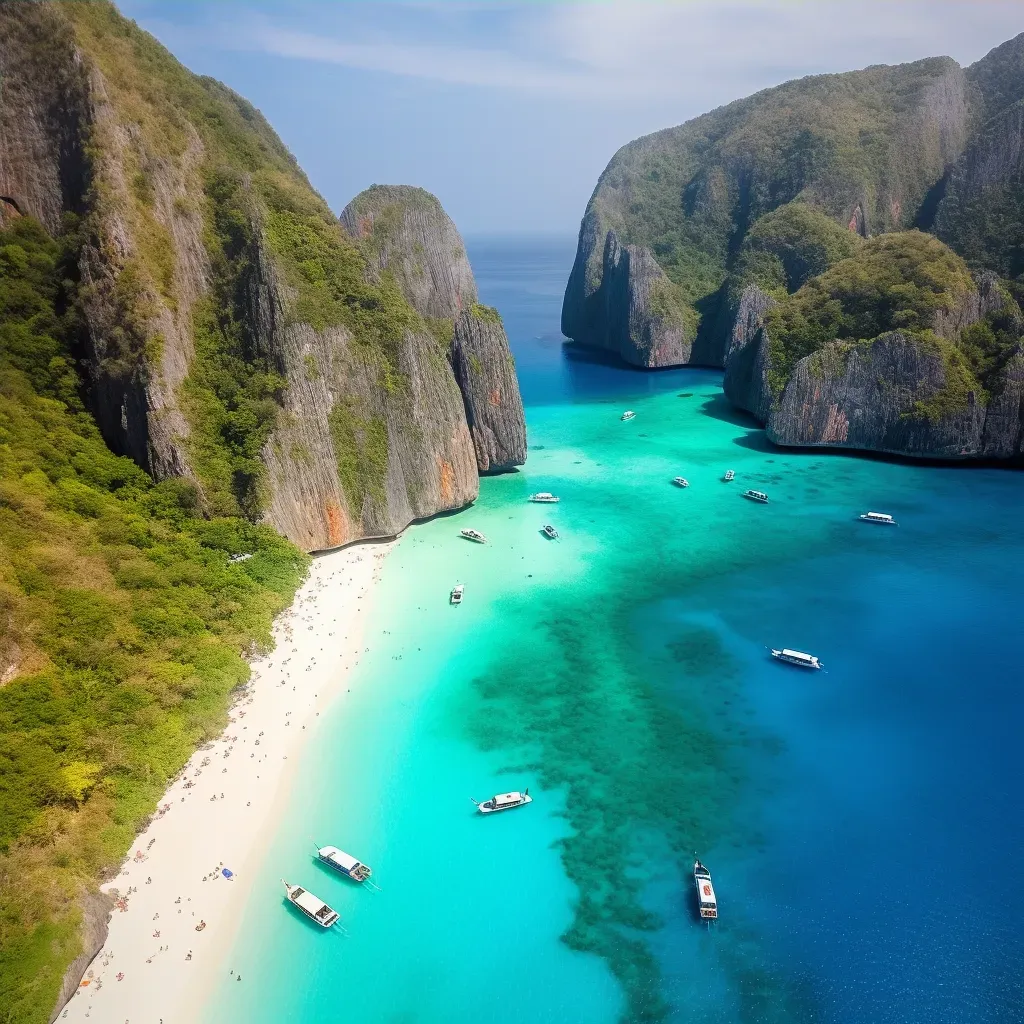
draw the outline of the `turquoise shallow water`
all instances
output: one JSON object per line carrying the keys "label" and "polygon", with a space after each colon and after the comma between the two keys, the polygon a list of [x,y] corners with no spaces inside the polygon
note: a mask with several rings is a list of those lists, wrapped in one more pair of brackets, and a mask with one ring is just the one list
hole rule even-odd
{"label": "turquoise shallow water", "polygon": [[[768,449],[754,426],[731,412],[711,371],[644,374],[565,356],[557,330],[558,303],[573,247],[539,241],[469,245],[483,296],[505,314],[527,402],[531,452],[525,472],[486,480],[474,509],[411,529],[386,564],[359,683],[327,719],[303,758],[292,808],[274,840],[230,962],[247,980],[224,984],[209,1008],[209,1021],[496,1022],[730,1021],[1003,1022],[1024,1020],[1019,736],[1024,715],[1018,668],[1023,477],[1009,471],[942,469]],[[350,937],[316,932],[281,905],[277,878],[302,880],[341,911]],[[310,834],[367,858],[384,892],[358,891],[311,862]],[[695,847],[714,871],[723,917],[712,930],[695,921],[687,878]],[[527,785],[536,799],[530,808],[485,820],[467,799]],[[829,671],[811,676],[770,661],[765,644],[794,646],[820,653]],[[899,529],[871,528],[854,517],[870,507],[895,513]],[[544,488],[563,496],[556,508],[527,505],[526,494]],[[746,486],[767,490],[773,503],[758,507],[739,497]],[[493,541],[480,548],[457,538],[470,524]],[[467,584],[462,608],[446,605],[454,582]],[[556,543],[539,535],[545,521],[562,532]],[[669,483],[678,472],[692,482],[684,492]]]}

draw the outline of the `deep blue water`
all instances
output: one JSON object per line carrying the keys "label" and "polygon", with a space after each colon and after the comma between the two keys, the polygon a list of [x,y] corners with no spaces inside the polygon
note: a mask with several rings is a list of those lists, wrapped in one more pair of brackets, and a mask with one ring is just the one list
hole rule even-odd
{"label": "deep blue water", "polygon": [[[709,851],[723,912],[711,952],[673,888],[652,883],[650,899],[667,924],[655,943],[678,1020],[806,1020],[871,1024],[1024,1022],[1024,691],[1021,674],[1024,553],[1024,477],[1018,472],[875,462],[843,456],[786,455],[789,473],[818,475],[806,485],[817,503],[855,478],[865,505],[895,511],[902,524],[893,530],[843,522],[826,540],[760,562],[755,548],[737,565],[698,583],[690,578],[634,611],[631,640],[653,660],[696,625],[721,637],[741,694],[714,719],[723,734],[750,736],[739,757],[742,785],[720,845]],[[527,407],[653,394],[709,381],[706,370],[647,374],[566,355],[558,328],[561,299],[576,240],[467,240],[483,302],[497,306],[506,320]],[[744,998],[716,980],[716,965],[728,956],[767,971],[787,997]],[[814,650],[826,661],[828,672],[812,675],[780,666],[763,655],[766,642]],[[753,427],[737,430],[736,446],[763,444]],[[713,667],[705,700],[715,704]],[[711,402],[710,413],[729,418],[728,409]],[[764,976],[750,974],[750,986],[764,985]],[[679,679],[680,698],[694,682]]]}

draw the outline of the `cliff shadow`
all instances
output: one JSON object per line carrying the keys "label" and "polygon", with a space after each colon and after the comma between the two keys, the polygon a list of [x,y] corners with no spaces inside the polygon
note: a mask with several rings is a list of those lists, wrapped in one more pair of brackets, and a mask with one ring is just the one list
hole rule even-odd
{"label": "cliff shadow", "polygon": [[631,371],[639,375],[643,375],[664,370],[678,369],[680,367],[661,367],[653,368],[641,367],[627,362],[615,353],[609,350],[586,346],[573,340],[565,340],[562,346],[563,355],[569,364],[578,364],[582,366],[596,366]]}

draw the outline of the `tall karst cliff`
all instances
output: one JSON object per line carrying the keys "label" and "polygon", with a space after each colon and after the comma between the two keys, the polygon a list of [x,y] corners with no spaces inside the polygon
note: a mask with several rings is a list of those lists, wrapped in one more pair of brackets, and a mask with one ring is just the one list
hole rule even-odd
{"label": "tall karst cliff", "polygon": [[421,189],[404,186],[374,186],[357,196],[340,215],[342,224],[366,256],[369,278],[376,281],[390,274],[406,298],[444,344],[449,345],[449,357],[461,390],[480,472],[499,472],[526,463],[526,437],[524,413],[508,340],[498,311],[479,303],[475,281],[460,234],[435,197]]}
{"label": "tall karst cliff", "polygon": [[[562,332],[578,343],[608,349],[629,363],[649,367],[696,363],[727,368],[725,393],[767,425],[769,436],[779,444],[854,447],[920,456],[1018,458],[1023,452],[1018,400],[1023,327],[1018,305],[1024,284],[1024,34],[1002,45],[966,71],[947,57],[800,80],[771,89],[622,147],[603,173],[587,208],[563,307]],[[917,301],[921,281],[938,268],[934,307]],[[913,228],[933,233],[954,251],[922,241]],[[865,240],[888,235],[905,239],[880,248]]]}
{"label": "tall karst cliff", "polygon": [[[52,231],[76,231],[81,238],[79,295],[86,326],[81,343],[89,380],[89,404],[109,444],[157,477],[182,476],[195,481],[207,512],[263,518],[307,551],[328,548],[362,537],[394,535],[414,519],[465,505],[478,495],[478,468],[504,468],[523,461],[522,409],[510,360],[503,364],[492,389],[503,406],[500,424],[464,380],[456,347],[433,323],[451,297],[440,284],[445,275],[474,289],[464,254],[436,247],[427,292],[379,266],[369,248],[351,239],[258,111],[223,85],[191,74],[149,36],[103,1],[92,3],[7,2],[0,6],[0,67],[5,95],[0,117],[0,214],[34,214]],[[489,343],[508,356],[503,332]],[[440,236],[449,222],[438,206]]]}

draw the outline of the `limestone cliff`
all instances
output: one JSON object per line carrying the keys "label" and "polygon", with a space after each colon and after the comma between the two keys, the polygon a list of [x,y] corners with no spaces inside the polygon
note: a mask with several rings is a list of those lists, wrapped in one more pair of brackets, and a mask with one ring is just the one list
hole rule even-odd
{"label": "limestone cliff", "polygon": [[[457,231],[440,209],[416,223],[406,254],[354,243],[257,110],[219,83],[192,75],[108,2],[0,4],[0,68],[5,96],[0,115],[0,217],[34,214],[52,231],[71,230],[79,247],[79,300],[85,325],[80,344],[91,408],[110,447],[131,457],[156,477],[183,476],[193,481],[208,512],[263,518],[308,551],[332,547],[363,537],[395,534],[414,519],[470,503],[478,492],[478,469],[515,464],[525,455],[521,404],[510,364],[477,356],[496,375],[485,393],[500,395],[500,404],[477,409],[478,394],[462,394],[451,361],[451,338],[439,337],[435,321],[472,306],[477,293]],[[427,278],[416,277],[419,237],[426,251],[447,246],[447,258],[426,260]],[[503,334],[484,342],[468,334],[463,348],[507,345]]]}
{"label": "limestone cliff", "polygon": [[450,344],[448,354],[461,394],[480,472],[500,472],[526,463],[526,436],[524,412],[507,336],[498,312],[478,303],[477,289],[461,235],[436,198],[422,189],[405,186],[374,186],[357,196],[341,214],[342,225],[366,255],[369,276],[375,280],[390,275],[414,309],[423,315],[442,344]]}
{"label": "limestone cliff", "polygon": [[915,336],[899,331],[887,332],[868,342],[833,341],[796,362],[781,391],[772,391],[770,327],[760,312],[752,322],[753,332],[741,333],[726,370],[725,391],[730,400],[764,423],[769,440],[783,446],[833,447],[882,452],[904,456],[949,459],[988,458],[1019,458],[1024,452],[1024,422],[1021,399],[1024,394],[1024,344],[1017,342],[1006,352],[984,388],[968,375],[955,350],[944,342],[1004,308],[1005,299],[993,274],[987,276],[951,311],[934,319],[934,336]]}
{"label": "limestone cliff", "polygon": [[[720,366],[724,363],[731,318],[719,315],[733,288],[729,283],[747,235],[760,219],[786,204],[799,202],[860,236],[909,227],[948,165],[962,153],[972,122],[966,73],[947,57],[895,67],[877,67],[841,75],[810,77],[756,94],[684,124],[632,142],[618,151],[602,175],[583,217],[575,263],[566,290],[562,316],[562,333],[577,342],[609,350],[639,366],[658,366],[691,363]],[[650,282],[661,280],[658,301],[649,302]]]}

